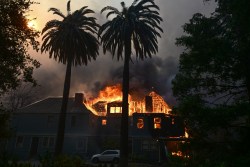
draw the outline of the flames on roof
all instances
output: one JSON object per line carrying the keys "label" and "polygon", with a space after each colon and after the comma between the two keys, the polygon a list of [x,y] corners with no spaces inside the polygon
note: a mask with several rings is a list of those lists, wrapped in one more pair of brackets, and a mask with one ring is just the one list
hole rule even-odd
{"label": "flames on roof", "polygon": [[[129,115],[131,115],[134,113],[161,113],[170,114],[171,110],[169,106],[161,96],[156,93],[156,92],[152,91],[141,100],[131,100],[134,98],[129,95]],[[121,102],[122,100],[122,89],[121,84],[116,84],[118,85],[108,86],[104,88],[104,89],[99,92],[98,97],[95,98],[91,100],[87,100],[85,103],[86,107],[90,110],[95,114],[101,116],[103,116],[107,114],[107,107],[109,103],[116,102]],[[150,101],[151,105],[147,105],[148,101]],[[121,109],[118,110],[121,111]]]}

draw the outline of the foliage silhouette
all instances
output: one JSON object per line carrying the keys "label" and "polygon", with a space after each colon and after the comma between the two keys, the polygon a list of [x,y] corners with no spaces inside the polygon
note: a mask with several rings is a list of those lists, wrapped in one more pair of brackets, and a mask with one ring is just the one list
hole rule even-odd
{"label": "foliage silhouette", "polygon": [[[250,161],[246,161],[249,151],[250,146],[248,141],[250,134],[249,128],[250,108],[250,58],[249,54],[250,38],[250,18],[247,16],[250,15],[250,1],[246,0],[239,1],[235,0],[228,1],[226,0],[215,0],[218,4],[214,12],[211,16],[207,17],[199,13],[194,14],[190,21],[183,26],[185,34],[176,40],[177,45],[185,47],[184,51],[180,56],[179,72],[173,81],[173,91],[179,102],[177,110],[186,120],[186,128],[192,138],[190,149],[195,159],[190,166],[204,165],[205,166],[215,166],[219,164],[224,164],[220,166],[248,166]],[[243,159],[242,164],[245,165],[240,165],[239,159]]]}
{"label": "foliage silhouette", "polygon": [[134,0],[131,6],[127,8],[124,2],[121,2],[122,8],[123,8],[121,12],[117,9],[111,6],[104,7],[100,12],[108,11],[106,16],[107,18],[112,15],[115,15],[115,17],[105,23],[100,27],[99,32],[99,36],[101,36],[101,41],[103,48],[104,53],[109,50],[112,54],[113,58],[116,56],[118,60],[122,59],[124,53],[123,83],[123,92],[122,113],[121,128],[120,147],[121,151],[120,166],[124,167],[128,165],[128,104],[129,82],[129,61],[131,60],[132,44],[135,52],[136,58],[143,60],[145,58],[150,57],[158,52],[157,37],[160,37],[160,33],[158,31],[162,32],[163,31],[159,25],[162,20],[158,13],[159,7],[155,4],[153,0]]}
{"label": "foliage silhouette", "polygon": [[64,84],[62,104],[60,114],[57,136],[56,138],[55,155],[61,154],[63,149],[64,135],[65,123],[67,106],[69,93],[70,89],[71,71],[71,66],[83,65],[87,65],[90,60],[95,60],[98,55],[99,43],[97,39],[93,34],[97,34],[97,31],[99,26],[96,22],[96,18],[86,16],[95,12],[89,9],[85,6],[80,9],[75,11],[71,15],[70,6],[70,1],[68,1],[67,8],[68,13],[66,17],[59,9],[54,8],[50,8],[49,10],[63,19],[62,21],[56,20],[52,20],[46,23],[46,24],[42,31],[43,37],[43,43],[41,49],[42,52],[49,52],[49,58],[52,58],[59,62],[67,65],[66,70],[66,74]]}
{"label": "foliage silhouette", "polygon": [[29,10],[30,6],[36,2],[25,0],[18,0],[20,1],[10,0],[6,1],[2,0],[0,2],[0,51],[1,49],[0,58],[0,77],[1,75],[0,84],[0,96],[9,91],[15,89],[23,82],[29,82],[36,85],[36,81],[34,79],[32,75],[34,69],[39,67],[40,63],[32,58],[31,57],[28,52],[28,47],[31,46],[34,50],[38,51],[38,47],[39,43],[35,40],[39,36],[39,32],[32,28],[28,27],[29,20],[26,15]]}

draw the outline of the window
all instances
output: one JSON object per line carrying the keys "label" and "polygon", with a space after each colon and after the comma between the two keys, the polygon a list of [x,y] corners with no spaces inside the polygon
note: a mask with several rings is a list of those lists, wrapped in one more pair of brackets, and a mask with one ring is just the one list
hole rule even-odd
{"label": "window", "polygon": [[139,118],[137,121],[137,127],[138,129],[142,129],[144,127],[144,123],[142,118]]}
{"label": "window", "polygon": [[72,116],[71,119],[71,127],[76,127],[76,116]]}
{"label": "window", "polygon": [[130,117],[130,125],[132,128],[133,124],[133,117]]}
{"label": "window", "polygon": [[154,117],[154,129],[161,129],[161,118],[160,117],[156,117],[155,119]]}
{"label": "window", "polygon": [[103,126],[107,125],[107,120],[106,119],[102,119],[102,124]]}
{"label": "window", "polygon": [[17,136],[16,143],[16,147],[19,148],[23,147],[24,139],[24,137],[22,136]]}
{"label": "window", "polygon": [[81,152],[86,152],[87,150],[87,138],[81,137],[80,137],[77,142],[77,149],[83,151]]}
{"label": "window", "polygon": [[44,137],[43,140],[43,147],[48,147],[49,137]]}
{"label": "window", "polygon": [[176,119],[172,118],[172,122],[171,122],[173,126],[175,124],[175,120]]}
{"label": "window", "polygon": [[48,147],[46,148],[50,147],[53,147],[55,142],[55,138],[53,137],[44,137],[43,140],[43,147]]}
{"label": "window", "polygon": [[117,151],[113,151],[109,150],[111,151],[105,151],[101,154],[104,155],[115,154],[119,154],[118,153]]}
{"label": "window", "polygon": [[55,139],[54,137],[50,137],[49,143],[49,147],[54,147]]}
{"label": "window", "polygon": [[142,150],[146,151],[145,150],[151,151],[149,150],[156,150],[157,148],[157,142],[152,140],[142,140]]}
{"label": "window", "polygon": [[122,107],[110,107],[110,113],[122,113]]}
{"label": "window", "polygon": [[55,116],[49,115],[47,121],[47,127],[51,127],[55,126]]}
{"label": "window", "polygon": [[149,141],[148,140],[144,140],[142,143],[142,150],[149,150],[150,146],[149,145]]}

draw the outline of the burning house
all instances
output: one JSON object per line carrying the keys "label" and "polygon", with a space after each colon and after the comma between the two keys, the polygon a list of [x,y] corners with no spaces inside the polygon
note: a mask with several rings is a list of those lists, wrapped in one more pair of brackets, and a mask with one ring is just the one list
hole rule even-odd
{"label": "burning house", "polygon": [[[118,85],[110,86],[106,87],[105,89],[100,91],[98,97],[92,100],[87,101],[85,105],[89,108],[88,109],[100,116],[102,116],[112,113],[110,114],[115,113],[117,114],[122,112],[121,104],[122,100],[122,95],[121,86],[119,83]],[[155,92],[153,91],[147,95],[143,97],[139,98],[141,100],[134,100],[134,99],[130,94],[129,97],[129,113],[130,117],[133,113],[160,113],[169,114],[171,113],[171,109],[162,97]]]}
{"label": "burning house", "polygon": [[[120,85],[106,87],[106,88],[98,93],[98,97],[93,99],[86,99],[82,93],[76,93],[74,98],[70,98],[68,104],[66,123],[65,127],[64,152],[70,154],[76,154],[85,157],[89,157],[93,154],[100,152],[106,149],[119,149],[120,127],[122,108],[122,94]],[[129,95],[129,148],[131,156],[139,156],[152,161],[164,158],[166,148],[170,147],[168,142],[182,139],[184,135],[184,127],[183,122],[180,117],[171,114],[171,109],[161,96],[153,91],[140,98],[135,98]],[[7,149],[10,153],[15,153],[22,159],[36,158],[47,151],[54,152],[55,140],[60,109],[62,98],[47,98],[29,105],[14,113],[12,120],[12,125],[16,132],[14,137],[8,142]]]}

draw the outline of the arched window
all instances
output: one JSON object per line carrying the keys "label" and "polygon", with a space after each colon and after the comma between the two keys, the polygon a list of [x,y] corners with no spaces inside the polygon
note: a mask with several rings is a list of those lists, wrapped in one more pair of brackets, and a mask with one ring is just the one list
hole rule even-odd
{"label": "arched window", "polygon": [[137,123],[137,127],[138,129],[142,129],[144,127],[144,123],[143,118],[138,118]]}

